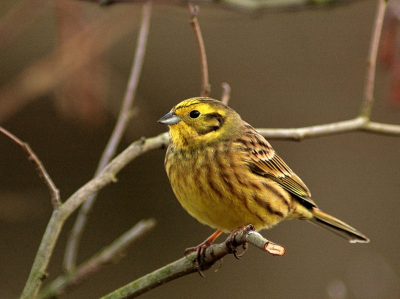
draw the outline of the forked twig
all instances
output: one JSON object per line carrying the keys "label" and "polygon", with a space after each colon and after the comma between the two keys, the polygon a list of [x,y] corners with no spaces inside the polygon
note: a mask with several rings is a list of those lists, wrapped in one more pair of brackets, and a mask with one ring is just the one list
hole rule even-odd
{"label": "forked twig", "polygon": [[164,133],[156,137],[140,140],[133,143],[126,149],[116,157],[101,171],[99,175],[92,179],[80,188],[65,201],[57,210],[53,211],[52,215],[48,223],[42,239],[29,275],[20,299],[31,299],[36,298],[47,270],[54,248],[59,237],[63,226],[65,222],[78,207],[92,194],[100,190],[111,183],[115,181],[116,175],[128,164],[133,160],[144,153],[156,149],[163,148],[168,142],[168,135]]}
{"label": "forked twig", "polygon": [[272,139],[287,139],[300,140],[313,137],[330,135],[348,132],[361,131],[393,136],[400,136],[400,126],[396,125],[372,122],[370,120],[374,100],[373,95],[375,83],[376,63],[383,21],[388,4],[386,0],[379,0],[371,40],[366,71],[366,78],[363,99],[359,116],[353,119],[333,123],[301,128],[285,129],[281,128],[275,129],[257,129],[263,136]]}
{"label": "forked twig", "polygon": [[[151,1],[147,1],[147,3],[143,5],[142,20],[140,30],[137,41],[137,45],[129,79],[125,94],[120,111],[118,119],[111,136],[101,158],[94,176],[97,176],[101,171],[109,162],[114,155],[126,129],[130,119],[132,106],[134,101],[137,88],[143,64],[146,48],[150,24],[151,10]],[[93,193],[86,201],[81,208],[67,243],[64,259],[64,268],[66,272],[70,272],[74,270],[76,263],[77,253],[81,236],[86,226],[88,214],[90,213],[98,193]]]}
{"label": "forked twig", "polygon": [[[94,178],[78,190],[58,209],[54,211],[44,235],[28,280],[21,298],[35,298],[45,275],[50,258],[64,222],[89,196],[115,180],[116,174],[133,159],[146,152],[165,147],[168,143],[168,134],[164,133],[156,137],[138,141],[132,144],[112,161]],[[369,118],[373,100],[373,87],[366,88],[361,116],[351,120],[306,128],[269,130],[262,132],[264,136],[273,138],[298,139],[314,136],[329,135],[353,131],[363,131],[400,136],[400,126],[370,122]],[[194,254],[187,256],[139,279],[103,298],[132,298],[162,284],[177,278],[197,271],[193,264]],[[229,253],[225,243],[209,247],[205,253],[205,260],[211,266],[214,261]],[[265,250],[269,252],[281,253],[282,249],[279,245],[271,243],[266,240],[261,242]],[[378,11],[376,19],[377,24],[382,20],[386,6],[386,0],[379,0]],[[367,75],[366,85],[374,84],[374,77]],[[249,237],[259,237],[255,234],[246,234],[243,238],[250,243]],[[370,63],[367,72],[371,71],[375,72],[375,67],[371,68]],[[375,26],[373,37],[378,30],[380,26]],[[238,236],[236,240],[239,245],[242,239]],[[379,39],[373,38],[374,43],[378,43]],[[372,56],[374,51],[370,51],[370,58]],[[123,293],[125,291],[130,293]]]}

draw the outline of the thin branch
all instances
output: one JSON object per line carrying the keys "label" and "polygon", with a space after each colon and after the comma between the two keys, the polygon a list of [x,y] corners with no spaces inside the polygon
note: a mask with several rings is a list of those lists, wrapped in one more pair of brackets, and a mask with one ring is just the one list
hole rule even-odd
{"label": "thin branch", "polygon": [[377,56],[379,45],[383,22],[388,3],[388,0],[379,0],[375,20],[370,46],[369,54],[368,58],[366,80],[364,93],[363,104],[361,110],[360,116],[370,118],[372,110],[374,99],[374,88],[375,84],[376,64]]}
{"label": "thin branch", "polygon": [[197,19],[197,15],[199,11],[199,8],[196,4],[195,6],[188,2],[188,7],[191,14],[190,22],[194,31],[197,42],[199,49],[201,63],[202,81],[202,85],[201,96],[206,97],[210,94],[211,90],[211,86],[209,82],[208,65],[205,47],[199,23]]}
{"label": "thin branch", "polygon": [[[194,263],[195,253],[193,253],[142,277],[101,298],[102,299],[129,299],[134,298],[155,288],[178,278],[198,271]],[[271,254],[280,256],[285,253],[284,247],[269,241],[256,232],[247,230],[245,230],[235,235],[235,245],[239,246],[248,242],[260,249]],[[219,244],[210,246],[206,251],[204,257],[204,262],[202,265],[202,271],[208,270],[214,263],[218,261],[226,255],[232,253],[231,249],[227,247],[225,242]]]}
{"label": "thin branch", "polygon": [[[168,146],[168,134],[165,133],[152,138],[136,141],[114,159],[94,178],[79,189],[63,204],[53,212],[40,245],[27,282],[21,297],[31,299],[36,297],[46,273],[49,262],[62,228],[67,218],[90,196],[115,180],[116,175],[130,162],[140,155],[151,150],[162,148]],[[323,136],[354,131],[363,131],[396,136],[400,136],[400,126],[369,122],[369,115],[372,105],[372,101],[365,104],[370,107],[368,113],[352,120],[311,127],[295,129],[278,129],[272,130],[260,129],[263,135],[270,138],[300,139],[313,136]],[[196,271],[193,264],[194,254],[187,257],[158,270],[128,285],[128,289],[124,287],[114,293],[121,297],[104,297],[107,298],[133,298],[137,292],[142,293],[161,284]],[[214,245],[207,250],[205,261],[210,266],[229,252],[225,243]],[[262,248],[271,252],[282,253],[281,246],[269,243],[266,239]],[[139,286],[140,290],[133,293],[123,293],[132,291],[131,286]],[[247,242],[254,234],[247,234],[243,237]],[[241,236],[236,238],[237,243],[242,244]],[[160,277],[160,272],[165,275]]]}
{"label": "thin branch", "polygon": [[382,135],[395,136],[400,136],[400,126],[398,125],[388,124],[373,122],[368,122],[362,130],[366,132],[374,133]]}
{"label": "thin branch", "polygon": [[155,226],[155,219],[149,219],[147,220],[142,220],[108,246],[95,255],[87,261],[83,263],[71,274],[66,274],[61,276],[56,279],[42,291],[41,291],[38,297],[42,299],[49,298],[54,298],[66,293],[70,288],[80,284],[90,276],[97,272],[107,265],[113,263],[121,257],[126,249]]}
{"label": "thin branch", "polygon": [[269,139],[292,140],[300,141],[306,138],[310,138],[333,135],[338,134],[359,131],[374,133],[383,135],[400,136],[400,125],[385,124],[381,123],[371,122],[365,117],[357,117],[357,118],[349,120],[332,123],[300,128],[282,128],[270,129],[262,128],[256,129],[260,134]]}
{"label": "thin branch", "polygon": [[227,106],[230,99],[230,95],[231,89],[229,84],[225,82],[223,84],[222,82],[223,93],[222,91],[221,102]]}
{"label": "thin branch", "polygon": [[[147,1],[143,6],[141,27],[139,33],[136,46],[135,54],[127,87],[116,125],[100,160],[95,176],[97,176],[100,172],[107,164],[115,154],[119,143],[123,136],[131,116],[131,111],[134,100],[143,64],[148,37],[148,33],[150,25],[151,11],[151,1]],[[97,196],[97,193],[91,195],[82,207],[80,211],[67,243],[64,259],[64,268],[66,272],[71,272],[75,268],[79,242],[87,222],[87,218],[92,208]]]}
{"label": "thin branch", "polygon": [[57,209],[61,204],[60,195],[59,190],[49,175],[43,164],[37,156],[33,151],[29,145],[29,144],[22,141],[17,137],[7,130],[0,126],[0,132],[10,139],[24,150],[28,155],[28,160],[32,162],[35,166],[37,172],[38,172],[39,176],[43,181],[47,187],[49,191],[51,196],[51,200],[53,207],[53,209]]}
{"label": "thin branch", "polygon": [[67,219],[89,196],[103,188],[109,184],[116,181],[115,177],[126,165],[139,156],[144,153],[156,149],[165,148],[168,143],[168,136],[166,132],[160,135],[152,138],[139,140],[133,143],[120,154],[116,157],[103,169],[99,175],[91,180],[79,189],[69,198],[58,209],[54,211],[50,219],[36,255],[26,284],[20,299],[32,299],[36,297],[41,286],[43,280],[46,276],[46,271],[56,243],[59,237],[62,227]]}
{"label": "thin branch", "polygon": [[308,138],[338,134],[360,130],[364,125],[367,119],[359,117],[354,119],[338,122],[307,127],[297,128],[285,128],[269,129],[261,128],[257,130],[260,134],[269,139],[290,139],[298,141]]}
{"label": "thin branch", "polygon": [[[30,299],[35,298],[40,287],[43,279],[46,275],[47,268],[55,245],[60,233],[62,227],[66,219],[92,194],[98,191],[114,181],[116,176],[126,165],[139,156],[151,150],[165,148],[169,143],[168,133],[164,133],[155,137],[136,141],[115,158],[103,169],[99,175],[87,183],[78,190],[58,209],[53,212],[47,227],[36,256],[26,285],[21,298],[25,299]],[[361,120],[366,124],[352,125],[350,120],[346,127],[346,121],[337,123],[345,126],[342,130],[335,129],[335,124],[329,124],[324,133],[314,134],[315,136],[319,136],[353,131],[357,130],[368,131],[381,134],[387,134],[400,136],[400,126],[382,124],[365,122],[365,118],[360,117],[352,121],[362,123]],[[281,131],[279,129],[268,132],[264,132],[264,136],[276,132],[275,138],[296,139],[291,135]],[[310,134],[307,130],[315,131],[313,126],[309,128],[303,128],[305,135]],[[294,129],[288,129],[295,133]],[[260,132],[265,129],[259,129]],[[189,264],[193,267],[193,263]]]}

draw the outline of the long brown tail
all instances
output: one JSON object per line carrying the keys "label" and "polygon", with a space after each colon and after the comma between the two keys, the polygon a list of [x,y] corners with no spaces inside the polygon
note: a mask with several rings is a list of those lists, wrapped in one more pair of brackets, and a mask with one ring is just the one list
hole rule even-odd
{"label": "long brown tail", "polygon": [[338,235],[343,238],[347,239],[351,243],[368,243],[370,240],[363,234],[354,228],[340,220],[323,212],[317,208],[312,208],[311,212],[315,218],[310,219],[309,221],[334,233]]}

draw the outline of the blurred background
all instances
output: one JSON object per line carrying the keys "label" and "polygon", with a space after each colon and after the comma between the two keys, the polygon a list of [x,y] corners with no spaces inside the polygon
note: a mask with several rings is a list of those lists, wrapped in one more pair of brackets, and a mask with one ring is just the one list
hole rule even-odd
{"label": "blurred background", "polygon": [[[371,239],[370,244],[350,244],[330,233],[304,221],[287,221],[262,234],[267,238],[286,247],[286,256],[272,257],[251,246],[241,261],[227,255],[219,272],[207,271],[205,279],[194,273],[146,293],[142,298],[320,298],[400,298],[399,229],[400,225],[399,138],[356,132],[295,142],[270,140],[275,149],[308,186],[320,208],[357,228]],[[142,3],[118,4],[106,7],[79,1],[21,1],[3,1],[0,7],[0,124],[31,146],[44,164],[65,200],[92,177],[115,122],[130,70],[141,16]],[[255,11],[245,11],[214,4],[201,5],[199,17],[208,57],[212,98],[221,98],[221,83],[228,82],[232,88],[230,106],[254,127],[283,128],[308,126],[349,119],[358,115],[363,94],[367,56],[377,3],[373,1],[360,1],[336,6]],[[163,165],[165,150],[156,150],[139,157],[118,175],[118,182],[101,191],[82,239],[78,260],[82,262],[107,245],[140,220],[155,217],[158,226],[129,249],[121,261],[106,268],[62,298],[97,298],[183,256],[184,249],[201,242],[214,231],[192,218],[182,209],[172,193]],[[134,107],[135,114],[119,150],[143,136],[152,137],[167,130],[156,121],[183,99],[199,95],[201,78],[199,56],[186,5],[154,3],[146,57]],[[17,298],[21,293],[52,210],[49,193],[23,151],[1,134],[0,142],[0,298]],[[384,49],[378,67],[372,120],[397,124],[400,118],[396,78],[396,21],[385,29]],[[62,273],[62,261],[67,238],[77,213],[66,222],[50,264],[48,282]]]}

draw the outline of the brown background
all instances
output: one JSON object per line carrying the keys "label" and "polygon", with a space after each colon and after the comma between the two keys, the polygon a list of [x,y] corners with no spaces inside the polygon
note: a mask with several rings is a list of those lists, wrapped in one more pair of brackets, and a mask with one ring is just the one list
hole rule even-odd
{"label": "brown background", "polygon": [[[251,247],[241,262],[228,255],[218,272],[206,271],[206,278],[191,275],[170,283],[142,296],[142,298],[327,298],[400,298],[399,227],[399,138],[362,133],[349,133],[340,135],[306,140],[300,143],[291,141],[271,141],[277,151],[311,189],[314,199],[321,208],[356,227],[371,239],[371,244],[349,244],[334,235],[302,221],[285,222],[263,233],[268,239],[286,246],[285,257],[273,257]],[[376,6],[375,1],[361,1],[351,5],[329,9],[251,15],[218,7],[201,7],[200,21],[208,53],[213,97],[220,98],[220,84],[226,80],[232,87],[231,106],[247,121],[256,127],[291,127],[308,126],[348,119],[358,115],[362,98],[367,54]],[[154,217],[158,222],[157,227],[129,250],[121,262],[107,268],[63,298],[97,298],[141,276],[181,257],[185,248],[202,242],[213,231],[191,218],[179,205],[170,188],[163,166],[164,150],[157,150],[139,157],[118,175],[119,181],[103,190],[90,218],[82,243],[79,261],[82,262],[143,218]],[[111,89],[105,115],[100,123],[93,125],[65,117],[55,104],[53,95],[49,94],[31,102],[1,124],[32,146],[43,162],[60,190],[63,200],[91,178],[112,128],[130,68],[136,35],[134,30],[107,53],[111,74]],[[179,101],[200,94],[199,58],[186,7],[154,5],[147,55],[136,101],[140,114],[132,123],[121,149],[142,136],[153,136],[166,130],[157,120]],[[49,195],[23,152],[4,137],[0,138],[0,298],[16,298],[22,290],[51,211]],[[0,52],[1,82],[6,82],[25,67],[51,50],[55,41],[54,16],[49,9],[15,40]],[[389,74],[378,67],[373,120],[389,123],[399,123],[399,111],[387,103]],[[50,280],[59,274],[66,240],[73,221],[73,216],[65,226],[49,268]],[[139,19],[140,5],[128,4],[123,7],[132,11],[132,18]],[[97,15],[103,12],[92,5]],[[0,12],[5,15],[10,5]]]}

